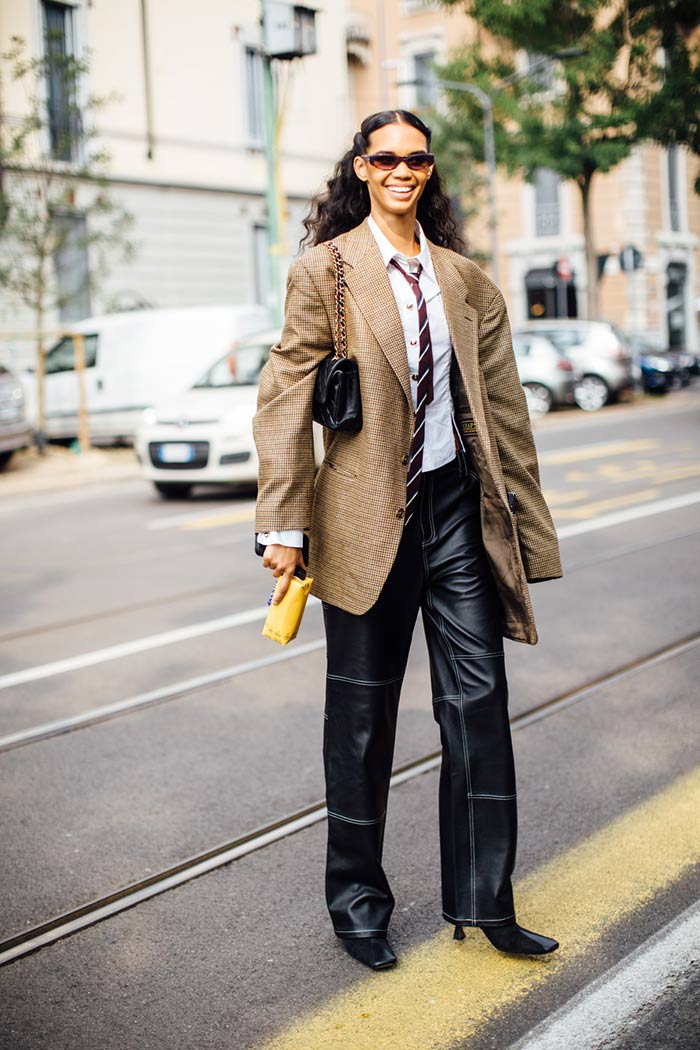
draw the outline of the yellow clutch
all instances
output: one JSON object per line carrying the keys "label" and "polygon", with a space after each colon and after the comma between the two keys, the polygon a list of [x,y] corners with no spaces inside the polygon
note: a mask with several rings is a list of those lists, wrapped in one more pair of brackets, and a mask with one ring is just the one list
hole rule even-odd
{"label": "yellow clutch", "polygon": [[[289,589],[279,605],[271,604],[263,629],[262,634],[282,645],[286,645],[296,637],[300,625],[307,600],[314,579],[308,576],[303,580],[293,575],[290,581]],[[280,585],[280,577],[275,588],[275,595]]]}

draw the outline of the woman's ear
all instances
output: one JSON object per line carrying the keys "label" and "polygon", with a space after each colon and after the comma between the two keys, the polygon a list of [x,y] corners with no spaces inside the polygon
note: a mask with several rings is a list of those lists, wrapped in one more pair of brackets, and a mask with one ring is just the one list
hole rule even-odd
{"label": "woman's ear", "polygon": [[362,182],[367,182],[368,178],[366,172],[366,163],[361,156],[355,156],[353,159],[353,167],[356,175]]}

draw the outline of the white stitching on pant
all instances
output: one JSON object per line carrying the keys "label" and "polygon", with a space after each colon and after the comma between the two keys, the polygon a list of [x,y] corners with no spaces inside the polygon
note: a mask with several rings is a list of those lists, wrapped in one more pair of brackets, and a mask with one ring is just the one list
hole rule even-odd
{"label": "white stitching on pant", "polygon": [[379,681],[365,680],[360,680],[339,675],[327,674],[326,677],[329,680],[347,682],[353,684],[374,687],[384,686],[402,681],[404,675],[399,675],[389,679]]}
{"label": "white stitching on pant", "polygon": [[[426,551],[424,546],[423,552],[426,582],[426,603],[436,616],[438,627],[451,662],[454,675],[459,692],[458,696],[460,724],[465,771],[469,814],[469,839],[471,862],[470,885],[470,892],[472,903],[472,910],[476,910],[476,859],[474,835],[474,818],[472,801],[470,794],[472,786],[468,750],[466,727],[464,721],[463,703],[464,699],[462,683],[450,644],[448,640],[442,616],[437,615],[433,605]],[[432,488],[431,490],[430,512],[432,513]]]}
{"label": "white stitching on pant", "polygon": [[472,798],[481,799],[504,800],[512,800],[517,798],[517,794],[502,795],[482,793],[473,793],[469,796]]}
{"label": "white stitching on pant", "polygon": [[348,817],[340,814],[333,811],[327,810],[328,816],[357,825],[365,826],[374,825],[381,822],[384,818],[386,814],[386,809],[379,817],[369,820],[362,820]]}
{"label": "white stitching on pant", "polygon": [[460,661],[475,659],[492,658],[504,656],[504,650],[489,652],[481,653],[475,653],[459,655],[454,657],[455,660]]}
{"label": "white stitching on pant", "polygon": [[356,929],[342,930],[334,929],[335,934],[350,933],[379,933],[386,934],[386,928],[375,928],[373,929]]}
{"label": "white stitching on pant", "polygon": [[459,925],[472,923],[495,924],[501,924],[515,918],[515,913],[503,917],[499,919],[475,917],[473,917],[458,919],[443,911],[443,917]]}

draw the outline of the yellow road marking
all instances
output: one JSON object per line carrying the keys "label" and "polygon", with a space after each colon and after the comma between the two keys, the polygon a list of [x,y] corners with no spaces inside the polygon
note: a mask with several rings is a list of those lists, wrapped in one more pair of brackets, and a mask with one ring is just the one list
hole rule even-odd
{"label": "yellow road marking", "polygon": [[544,496],[547,503],[550,508],[556,507],[562,504],[580,502],[590,497],[590,490],[584,490],[580,489],[567,491],[557,490],[544,490]]}
{"label": "yellow road marking", "polygon": [[540,463],[549,464],[562,464],[576,462],[659,448],[658,442],[652,439],[639,439],[626,441],[615,441],[559,451],[545,452],[538,456]]}
{"label": "yellow road marking", "polygon": [[227,525],[245,522],[251,522],[255,520],[255,508],[250,508],[245,510],[233,511],[229,514],[216,516],[204,517],[185,523],[180,527],[182,531],[201,530],[215,528]]}
{"label": "yellow road marking", "polygon": [[660,489],[649,489],[629,493],[586,504],[580,507],[566,508],[557,509],[557,517],[583,519],[593,517],[613,509],[638,503],[646,502],[656,498],[660,495]]}
{"label": "yellow road marking", "polygon": [[658,480],[663,483],[668,483],[676,480],[687,479],[685,478],[700,476],[700,467],[692,465],[674,467],[661,471],[658,476]]}
{"label": "yellow road marking", "polygon": [[641,908],[700,860],[700,837],[697,833],[700,792],[700,767],[677,781],[668,788],[624,814],[580,844],[542,867],[515,886],[519,918],[526,927],[555,934],[562,946],[554,955],[537,960],[503,956],[489,946],[480,931],[472,931],[460,945],[446,929],[422,946],[402,956],[395,970],[360,978],[354,986],[265,1044],[265,1050],[435,1050],[483,1032],[483,1027],[499,1010],[513,1005],[598,942],[611,926]]}

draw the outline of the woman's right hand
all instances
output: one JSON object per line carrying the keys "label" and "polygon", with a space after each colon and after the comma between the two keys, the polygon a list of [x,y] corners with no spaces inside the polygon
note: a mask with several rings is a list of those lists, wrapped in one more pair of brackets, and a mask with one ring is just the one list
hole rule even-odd
{"label": "woman's right hand", "polygon": [[266,546],[262,561],[263,567],[270,569],[274,577],[281,578],[281,582],[273,599],[273,604],[279,604],[289,588],[290,581],[297,567],[307,570],[301,548],[284,546],[279,544],[272,544]]}

